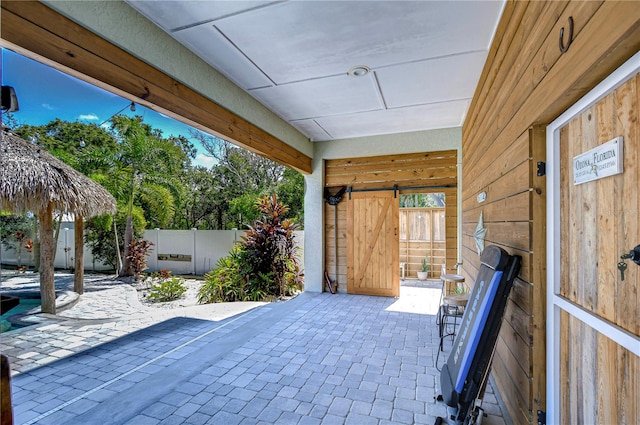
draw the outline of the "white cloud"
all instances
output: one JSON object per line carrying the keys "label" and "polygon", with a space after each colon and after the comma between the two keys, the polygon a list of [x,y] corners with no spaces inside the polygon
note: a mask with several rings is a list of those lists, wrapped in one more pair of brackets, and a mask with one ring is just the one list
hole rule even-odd
{"label": "white cloud", "polygon": [[45,103],[44,104],[40,105],[44,108],[48,110],[55,110],[55,108],[49,104]]}
{"label": "white cloud", "polygon": [[193,165],[201,166],[209,168],[210,167],[216,162],[215,158],[206,155],[201,153],[199,153],[193,162]]}
{"label": "white cloud", "polygon": [[96,121],[99,119],[97,115],[92,113],[90,114],[85,114],[79,115],[77,119],[79,120],[83,120]]}

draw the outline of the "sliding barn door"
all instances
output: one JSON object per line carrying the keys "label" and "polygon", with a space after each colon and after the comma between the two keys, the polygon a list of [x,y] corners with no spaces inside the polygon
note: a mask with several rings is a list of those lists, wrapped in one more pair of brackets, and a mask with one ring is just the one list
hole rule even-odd
{"label": "sliding barn door", "polygon": [[347,202],[347,292],[354,294],[389,296],[399,297],[399,202],[392,191],[385,192],[364,192],[352,193]]}

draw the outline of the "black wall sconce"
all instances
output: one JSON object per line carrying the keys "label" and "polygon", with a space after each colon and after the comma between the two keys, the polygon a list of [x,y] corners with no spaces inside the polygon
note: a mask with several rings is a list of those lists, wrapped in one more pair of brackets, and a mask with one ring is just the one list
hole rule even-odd
{"label": "black wall sconce", "polygon": [[18,99],[14,88],[10,86],[2,86],[0,91],[1,95],[1,107],[2,111],[10,112],[14,112],[19,110]]}

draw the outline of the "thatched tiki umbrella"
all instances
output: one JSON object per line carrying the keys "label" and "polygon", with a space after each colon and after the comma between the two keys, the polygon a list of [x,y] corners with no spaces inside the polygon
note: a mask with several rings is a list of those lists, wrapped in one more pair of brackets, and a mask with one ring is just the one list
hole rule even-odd
{"label": "thatched tiki umbrella", "polygon": [[74,290],[79,293],[83,292],[84,257],[83,230],[83,218],[116,211],[116,202],[113,196],[100,185],[40,148],[6,131],[2,131],[0,138],[0,209],[15,212],[33,211],[39,213],[40,229],[40,280],[42,312],[55,314],[54,257],[53,210],[75,213],[75,263]]}

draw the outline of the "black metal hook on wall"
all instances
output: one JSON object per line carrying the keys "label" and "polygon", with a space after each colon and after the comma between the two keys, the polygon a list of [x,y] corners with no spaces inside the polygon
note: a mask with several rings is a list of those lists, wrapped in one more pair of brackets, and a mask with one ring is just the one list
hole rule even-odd
{"label": "black metal hook on wall", "polygon": [[569,25],[569,29],[568,40],[566,46],[564,43],[564,27],[560,28],[559,45],[560,51],[563,53],[567,52],[569,48],[573,41],[574,23],[573,18],[571,15],[568,19]]}

